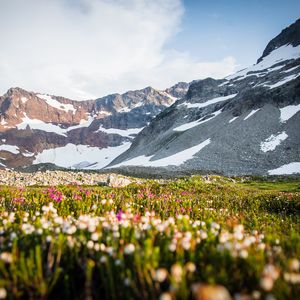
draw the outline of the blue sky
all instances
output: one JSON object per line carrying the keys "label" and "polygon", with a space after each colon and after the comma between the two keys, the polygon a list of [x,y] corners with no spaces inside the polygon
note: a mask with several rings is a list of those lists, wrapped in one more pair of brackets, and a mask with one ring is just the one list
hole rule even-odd
{"label": "blue sky", "polygon": [[1,42],[0,55],[0,95],[11,87],[16,86],[29,90],[63,96],[78,100],[95,98],[116,92],[120,93],[150,86],[160,89],[166,88],[180,81],[190,81],[207,77],[222,78],[256,62],[269,40],[299,17],[300,1],[290,0],[114,0],[0,0],[0,38]]}
{"label": "blue sky", "polygon": [[237,63],[243,67],[248,65],[254,63],[261,54],[268,42],[286,27],[300,18],[300,0],[213,0],[209,1],[197,0],[183,0],[185,11],[182,19],[180,32],[173,37],[167,46],[174,47],[180,51],[189,51],[195,59],[210,60],[221,59],[222,57],[231,55],[236,58]]}

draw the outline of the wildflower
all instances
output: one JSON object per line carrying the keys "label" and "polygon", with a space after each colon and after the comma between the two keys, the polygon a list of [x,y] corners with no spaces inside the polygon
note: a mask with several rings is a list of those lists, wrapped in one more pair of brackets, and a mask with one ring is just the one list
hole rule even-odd
{"label": "wildflower", "polygon": [[124,248],[124,253],[128,255],[131,255],[135,250],[135,246],[132,244],[127,244]]}
{"label": "wildflower", "polygon": [[184,250],[189,250],[191,246],[190,239],[186,237],[182,239],[181,243]]}
{"label": "wildflower", "polygon": [[193,273],[196,271],[196,266],[193,262],[190,262],[186,263],[185,267],[188,272]]}
{"label": "wildflower", "polygon": [[293,272],[289,273],[284,273],[284,280],[293,284],[299,284],[300,282],[300,273],[296,273]]}
{"label": "wildflower", "polygon": [[91,239],[94,241],[98,241],[99,237],[99,234],[95,232],[95,234],[94,232],[91,236]]}
{"label": "wildflower", "polygon": [[5,299],[7,296],[7,292],[5,288],[1,287],[0,290],[0,299]]}
{"label": "wildflower", "polygon": [[124,285],[126,286],[130,286],[131,282],[130,278],[125,278],[124,281]]}
{"label": "wildflower", "polygon": [[43,233],[43,229],[42,228],[38,228],[36,231],[36,232],[38,235],[42,235]]}
{"label": "wildflower", "polygon": [[34,226],[30,225],[32,224],[25,223],[21,225],[23,226],[21,227],[25,234],[31,234],[33,233],[35,229]]}
{"label": "wildflower", "polygon": [[164,293],[162,293],[159,298],[159,300],[172,300],[172,297],[170,293],[166,292]]}
{"label": "wildflower", "polygon": [[161,282],[165,281],[166,277],[167,279],[168,272],[165,268],[161,268],[159,269],[155,272],[155,276],[154,279],[159,282]]}
{"label": "wildflower", "polygon": [[106,251],[110,256],[112,256],[114,251],[113,247],[108,247],[107,246]]}
{"label": "wildflower", "polygon": [[100,261],[103,265],[105,263],[107,262],[107,257],[105,256],[101,256]]}
{"label": "wildflower", "polygon": [[176,243],[172,243],[169,245],[169,249],[171,252],[175,252],[176,250]]}
{"label": "wildflower", "polygon": [[46,242],[50,243],[52,241],[52,237],[48,235],[46,238]]}
{"label": "wildflower", "polygon": [[288,267],[290,271],[297,271],[295,272],[299,271],[300,267],[300,263],[298,259],[294,258],[295,259],[291,259],[289,262]]}
{"label": "wildflower", "polygon": [[241,258],[245,258],[244,259],[248,257],[248,251],[244,249],[242,250],[241,250],[239,254]]}
{"label": "wildflower", "polygon": [[8,263],[8,264],[12,262],[13,261],[13,257],[11,253],[7,252],[2,252],[0,255],[0,259],[6,263]]}
{"label": "wildflower", "polygon": [[175,281],[178,282],[181,280],[182,274],[183,271],[181,266],[178,264],[174,264],[171,268],[171,273]]}
{"label": "wildflower", "polygon": [[277,268],[273,265],[272,264],[268,264],[264,267],[263,272],[263,276],[268,276],[272,278],[274,280],[276,280],[279,276],[279,272]]}
{"label": "wildflower", "polygon": [[94,247],[94,242],[90,240],[89,240],[87,244],[87,248],[89,249],[93,249]]}
{"label": "wildflower", "polygon": [[118,221],[121,221],[123,217],[123,212],[121,209],[117,214],[116,216]]}
{"label": "wildflower", "polygon": [[263,290],[268,291],[272,290],[274,284],[274,280],[269,276],[263,276],[260,281],[260,285]]}
{"label": "wildflower", "polygon": [[260,299],[261,295],[262,294],[258,291],[256,290],[252,292],[252,298],[255,300],[256,300]]}
{"label": "wildflower", "polygon": [[13,231],[10,235],[10,239],[13,240],[16,238],[17,238],[17,234],[14,232]]}
{"label": "wildflower", "polygon": [[116,267],[117,266],[120,266],[121,264],[121,260],[119,259],[118,258],[115,262]]}

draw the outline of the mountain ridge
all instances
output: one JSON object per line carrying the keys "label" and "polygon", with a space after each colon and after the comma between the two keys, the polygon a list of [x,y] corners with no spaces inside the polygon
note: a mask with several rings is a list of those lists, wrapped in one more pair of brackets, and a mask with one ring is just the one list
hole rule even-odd
{"label": "mountain ridge", "polygon": [[[110,156],[110,151],[121,151],[129,146],[135,134],[149,122],[155,115],[175,101],[175,97],[170,94],[176,90],[176,86],[170,88],[169,93],[149,87],[134,91],[129,91],[123,94],[113,94],[92,100],[78,101],[59,96],[31,92],[18,87],[10,88],[0,99],[0,162],[2,167],[12,168],[29,166],[34,163],[58,163],[63,167],[94,166],[99,168],[106,164],[105,157]],[[65,150],[74,156],[73,163],[67,165],[62,156]],[[104,149],[105,154],[99,150]],[[93,161],[88,161],[91,156]]]}
{"label": "mountain ridge", "polygon": [[[134,172],[136,167],[151,168],[163,168],[170,171],[196,171],[217,172],[229,175],[256,174],[261,175],[279,173],[281,167],[287,166],[288,172],[300,172],[300,130],[299,126],[300,94],[300,48],[298,40],[300,22],[298,20],[283,31],[268,44],[262,56],[255,65],[237,72],[221,80],[209,78],[192,82],[186,96],[176,102],[159,115],[137,135],[130,148],[119,156],[110,164],[109,168],[125,168]],[[270,51],[272,45],[277,43],[277,47]],[[280,45],[283,40],[287,44]]]}

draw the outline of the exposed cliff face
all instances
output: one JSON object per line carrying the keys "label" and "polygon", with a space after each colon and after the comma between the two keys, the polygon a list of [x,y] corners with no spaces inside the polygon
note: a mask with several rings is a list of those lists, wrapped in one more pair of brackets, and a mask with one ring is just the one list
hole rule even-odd
{"label": "exposed cliff face", "polygon": [[193,82],[190,86],[186,96],[179,100],[160,114],[142,131],[137,136],[129,149],[114,160],[110,167],[133,169],[137,167],[152,168],[163,168],[167,170],[190,170],[213,171],[228,174],[274,174],[300,172],[300,39],[299,34],[300,22],[299,20],[284,30],[269,43],[258,63],[222,80],[216,80],[209,78]]}
{"label": "exposed cliff face", "polygon": [[134,136],[144,127],[159,113],[177,99],[166,91],[159,91],[149,87],[138,91],[130,91],[124,94],[115,94],[94,100],[82,101],[80,102],[61,97],[40,94],[26,91],[20,88],[12,88],[4,95],[0,97],[0,159],[2,167],[20,167],[38,163],[52,163],[65,167],[101,168],[107,164],[117,155],[129,147]]}

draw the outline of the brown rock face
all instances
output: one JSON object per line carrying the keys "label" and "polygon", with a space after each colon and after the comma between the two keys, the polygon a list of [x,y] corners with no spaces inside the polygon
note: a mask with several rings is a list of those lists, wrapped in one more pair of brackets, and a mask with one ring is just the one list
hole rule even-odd
{"label": "brown rock face", "polygon": [[[134,138],[125,130],[140,129],[144,127],[159,113],[175,101],[174,92],[177,88],[161,91],[148,87],[141,90],[128,92],[124,94],[113,94],[94,100],[76,101],[61,97],[30,92],[20,88],[11,88],[0,99],[0,167],[6,167],[11,168],[27,166],[32,164],[37,154],[46,149],[51,149],[68,145],[66,144],[83,145],[100,148],[115,147],[130,142]],[[183,92],[181,84],[179,91]],[[72,153],[67,153],[66,158]]]}

